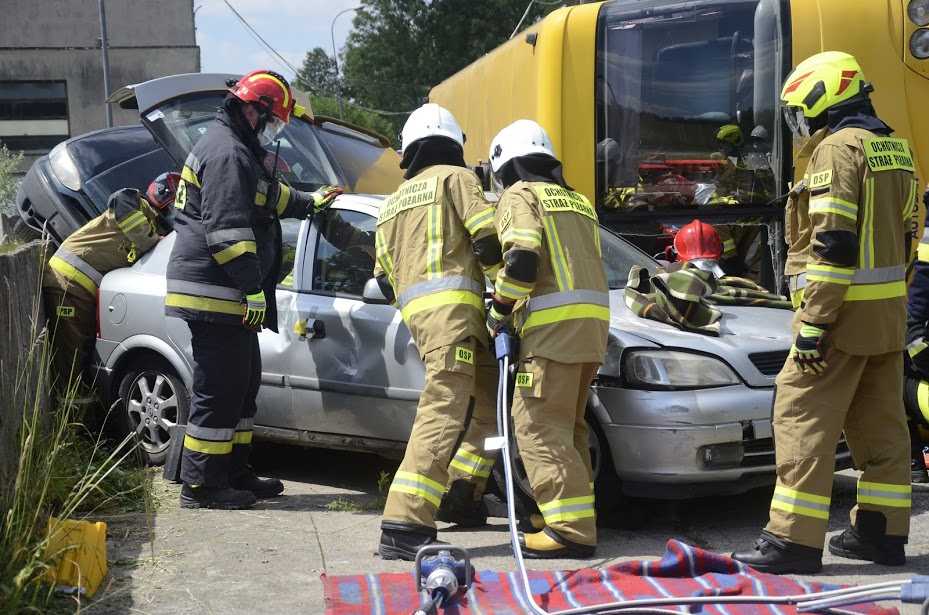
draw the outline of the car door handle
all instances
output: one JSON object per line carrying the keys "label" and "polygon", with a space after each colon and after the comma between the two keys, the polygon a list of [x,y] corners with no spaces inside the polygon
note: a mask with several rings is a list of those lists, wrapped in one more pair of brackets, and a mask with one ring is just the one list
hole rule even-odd
{"label": "car door handle", "polygon": [[326,337],[325,323],[322,320],[316,319],[313,321],[312,328],[313,334],[312,339],[322,339]]}
{"label": "car door handle", "polygon": [[293,331],[298,334],[301,341],[306,341],[312,339],[320,339],[325,338],[326,334],[324,322],[318,319],[313,320],[309,327],[307,327],[307,322],[303,319],[299,319]]}

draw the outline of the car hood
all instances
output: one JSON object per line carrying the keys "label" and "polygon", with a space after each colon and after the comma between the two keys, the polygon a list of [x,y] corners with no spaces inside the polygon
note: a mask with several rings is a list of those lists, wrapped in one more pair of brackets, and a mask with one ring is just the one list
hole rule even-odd
{"label": "car hood", "polygon": [[771,386],[776,372],[763,373],[756,364],[758,359],[757,355],[764,353],[782,353],[785,359],[792,342],[791,324],[794,313],[790,310],[753,306],[715,306],[722,312],[719,337],[682,330],[670,325],[636,316],[625,304],[622,290],[614,290],[610,292],[611,333],[619,338],[625,347],[637,345],[676,348],[715,355],[733,367],[750,386]]}

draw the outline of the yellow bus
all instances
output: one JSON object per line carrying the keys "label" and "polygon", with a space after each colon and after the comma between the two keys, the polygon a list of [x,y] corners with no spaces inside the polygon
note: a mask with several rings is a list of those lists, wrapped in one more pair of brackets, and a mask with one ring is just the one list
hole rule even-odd
{"label": "yellow bus", "polygon": [[[564,165],[565,177],[574,188],[596,200],[602,220],[651,253],[661,250],[668,228],[698,218],[717,224],[762,222],[763,284],[781,290],[783,197],[792,181],[804,173],[805,161],[794,164],[794,145],[778,108],[780,86],[793,65],[820,51],[837,50],[855,55],[876,91],[871,96],[880,117],[911,143],[921,184],[929,175],[929,154],[919,157],[929,143],[929,6],[927,0],[613,0],[560,8],[430,90],[429,100],[450,109],[466,132],[465,159],[476,167],[486,161],[491,138],[503,127],[519,118],[534,119],[546,128]],[[920,205],[914,217],[914,236],[921,235],[925,209]],[[717,138],[723,128],[732,137],[730,146]]]}

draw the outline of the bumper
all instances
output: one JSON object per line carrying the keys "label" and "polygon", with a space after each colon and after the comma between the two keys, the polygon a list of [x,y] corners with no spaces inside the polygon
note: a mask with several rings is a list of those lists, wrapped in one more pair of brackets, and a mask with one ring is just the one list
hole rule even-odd
{"label": "bumper", "polygon": [[[759,487],[774,484],[776,476],[771,415],[773,388],[753,389],[741,386],[691,391],[644,391],[602,387],[595,388],[592,403],[608,443],[614,466],[627,495],[668,499],[676,499],[710,495],[734,495]],[[838,460],[847,467],[848,454],[843,441],[839,446]]]}

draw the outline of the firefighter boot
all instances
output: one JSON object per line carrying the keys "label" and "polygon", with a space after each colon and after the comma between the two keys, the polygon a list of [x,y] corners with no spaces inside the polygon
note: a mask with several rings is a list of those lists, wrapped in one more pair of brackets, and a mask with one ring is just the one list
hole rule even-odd
{"label": "firefighter boot", "polygon": [[766,531],[762,531],[760,536],[749,549],[732,553],[730,557],[747,565],[761,572],[776,574],[806,574],[819,572],[822,567],[822,550],[790,542],[774,535]]}
{"label": "firefighter boot", "polygon": [[247,509],[256,503],[256,496],[248,491],[233,489],[227,485],[215,486],[195,486],[184,482],[180,495],[180,507],[185,508],[208,508],[230,510]]}
{"label": "firefighter boot", "polygon": [[924,459],[922,454],[920,453],[917,459],[915,456],[911,461],[911,483],[929,483],[929,472],[926,468]]}
{"label": "firefighter boot", "polygon": [[568,540],[547,526],[542,531],[530,534],[519,532],[519,541],[521,550],[524,557],[534,559],[584,559],[592,557],[595,552],[595,546],[581,544]]}
{"label": "firefighter boot", "polygon": [[454,480],[449,489],[444,495],[436,514],[436,520],[455,524],[462,527],[469,528],[481,527],[487,524],[487,513],[481,500],[474,500],[475,485],[463,479]]}
{"label": "firefighter boot", "polygon": [[252,492],[256,498],[261,499],[275,497],[283,493],[284,487],[280,480],[273,478],[262,479],[257,476],[250,466],[249,466],[245,472],[230,480],[230,486],[234,489]]}
{"label": "firefighter boot", "polygon": [[408,561],[414,561],[418,550],[424,546],[441,545],[449,544],[436,539],[437,533],[436,529],[414,524],[400,522],[382,521],[382,532],[378,552],[383,559],[388,560],[398,559]]}
{"label": "firefighter boot", "polygon": [[829,542],[829,550],[832,554],[851,559],[865,560],[889,566],[901,566],[905,564],[905,556],[904,545],[907,541],[907,537],[897,536],[887,536],[886,531],[886,518],[881,512],[859,509],[856,524],[839,535],[832,537]]}

